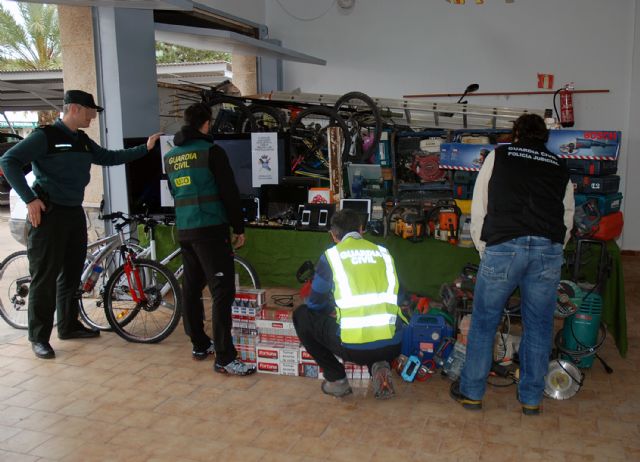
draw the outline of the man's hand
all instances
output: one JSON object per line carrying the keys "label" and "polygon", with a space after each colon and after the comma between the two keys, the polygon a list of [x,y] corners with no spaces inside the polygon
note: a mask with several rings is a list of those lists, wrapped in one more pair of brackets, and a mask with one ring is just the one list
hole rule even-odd
{"label": "man's hand", "polygon": [[161,133],[156,133],[150,136],[147,141],[146,146],[148,151],[151,151],[159,138],[163,133],[159,132]]}
{"label": "man's hand", "polygon": [[245,237],[244,233],[242,234],[233,234],[232,237],[232,245],[234,249],[237,249],[243,246],[245,242]]}
{"label": "man's hand", "polygon": [[40,199],[36,198],[36,199],[32,201],[27,204],[28,215],[27,215],[30,222],[35,229],[40,225],[41,221],[41,215],[46,209],[45,205]]}

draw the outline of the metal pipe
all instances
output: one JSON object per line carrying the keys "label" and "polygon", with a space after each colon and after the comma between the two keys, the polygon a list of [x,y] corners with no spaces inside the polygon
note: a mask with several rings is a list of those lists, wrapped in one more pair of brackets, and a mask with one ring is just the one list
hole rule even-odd
{"label": "metal pipe", "polygon": [[6,111],[2,111],[2,114],[8,125],[8,126],[13,134],[18,134],[13,126],[6,115]]}

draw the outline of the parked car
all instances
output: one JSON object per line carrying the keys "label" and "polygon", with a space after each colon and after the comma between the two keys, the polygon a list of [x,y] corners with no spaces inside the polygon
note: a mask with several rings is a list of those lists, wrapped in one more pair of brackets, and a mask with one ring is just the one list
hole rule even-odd
{"label": "parked car", "polygon": [[[10,133],[6,133],[0,132],[0,157],[2,157],[6,151],[22,139],[22,137],[16,134]],[[3,172],[0,167],[0,206],[9,205],[9,194],[11,187],[5,177]]]}
{"label": "parked car", "polygon": [[[16,241],[25,246],[27,245],[27,228],[26,224],[27,214],[27,207],[25,203],[14,190],[11,190],[9,194],[10,210],[9,228],[12,236]],[[26,177],[28,184],[33,184],[36,176],[30,171]]]}

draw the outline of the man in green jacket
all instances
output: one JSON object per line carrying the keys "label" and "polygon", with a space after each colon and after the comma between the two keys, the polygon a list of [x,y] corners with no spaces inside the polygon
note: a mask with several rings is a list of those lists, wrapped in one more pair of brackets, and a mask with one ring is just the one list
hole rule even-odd
{"label": "man in green jacket", "polygon": [[[255,369],[237,359],[237,352],[232,342],[231,329],[232,325],[231,306],[235,297],[235,272],[232,246],[239,247],[244,244],[244,225],[238,189],[225,151],[214,143],[210,133],[212,112],[208,105],[197,103],[188,107],[184,114],[185,125],[174,137],[174,147],[164,157],[164,163],[175,205],[176,221],[184,268],[183,283],[183,321],[186,334],[191,338],[193,359],[202,360],[215,352],[214,372],[243,376],[254,373]],[[213,298],[212,314],[213,340],[204,331],[204,308],[201,298],[204,286],[208,286]],[[234,230],[231,240],[230,225]]]}
{"label": "man in green jacket", "polygon": [[[0,164],[8,181],[27,206],[28,243],[27,248],[31,278],[28,311],[28,334],[35,356],[44,359],[55,358],[55,353],[49,342],[53,326],[54,311],[58,311],[58,336],[61,340],[98,337],[99,331],[86,328],[78,319],[78,302],[76,298],[87,250],[87,237],[85,213],[82,207],[85,189],[90,179],[91,164],[107,166],[122,164],[143,157],[153,148],[160,134],[150,135],[146,144],[124,150],[108,150],[100,147],[80,129],[89,127],[92,121],[103,108],[96,105],[92,95],[80,90],[68,90],[64,96],[63,117],[51,125],[38,128],[31,135],[8,151],[0,160]],[[29,186],[23,174],[23,166],[31,162],[36,179],[33,186]]]}

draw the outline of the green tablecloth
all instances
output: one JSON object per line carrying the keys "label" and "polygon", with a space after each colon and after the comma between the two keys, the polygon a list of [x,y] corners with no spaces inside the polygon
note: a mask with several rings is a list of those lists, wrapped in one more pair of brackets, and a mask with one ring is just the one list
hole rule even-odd
{"label": "green tablecloth", "polygon": [[[239,255],[246,258],[256,269],[264,286],[275,286],[296,287],[300,285],[294,277],[298,268],[306,259],[315,263],[321,254],[333,244],[329,234],[325,232],[318,232],[283,230],[248,228],[246,232],[246,245],[238,251]],[[466,263],[479,263],[479,258],[475,249],[458,248],[446,243],[430,239],[417,243],[412,243],[394,236],[384,239],[380,237],[367,235],[367,239],[386,246],[394,258],[400,281],[407,290],[437,298],[442,282],[451,282],[459,273]]]}
{"label": "green tablecloth", "polygon": [[[304,261],[309,260],[315,263],[323,252],[333,244],[328,232],[314,232],[272,229],[246,228],[246,245],[238,251],[239,255],[247,259],[256,270],[263,286],[296,288],[300,286],[295,277],[296,271]],[[475,249],[459,248],[444,242],[428,239],[415,244],[392,235],[386,238],[367,235],[367,239],[387,247],[395,260],[400,282],[408,291],[439,299],[439,288],[444,283],[453,281],[466,263],[479,263],[479,257]],[[625,300],[620,251],[615,242],[611,241],[606,245],[613,261],[612,272],[603,292],[603,320],[606,324],[610,333],[615,339],[619,351],[624,358],[628,349],[627,338]],[[168,254],[178,244],[172,228],[160,226],[156,229],[158,244],[158,252],[160,256]]]}

